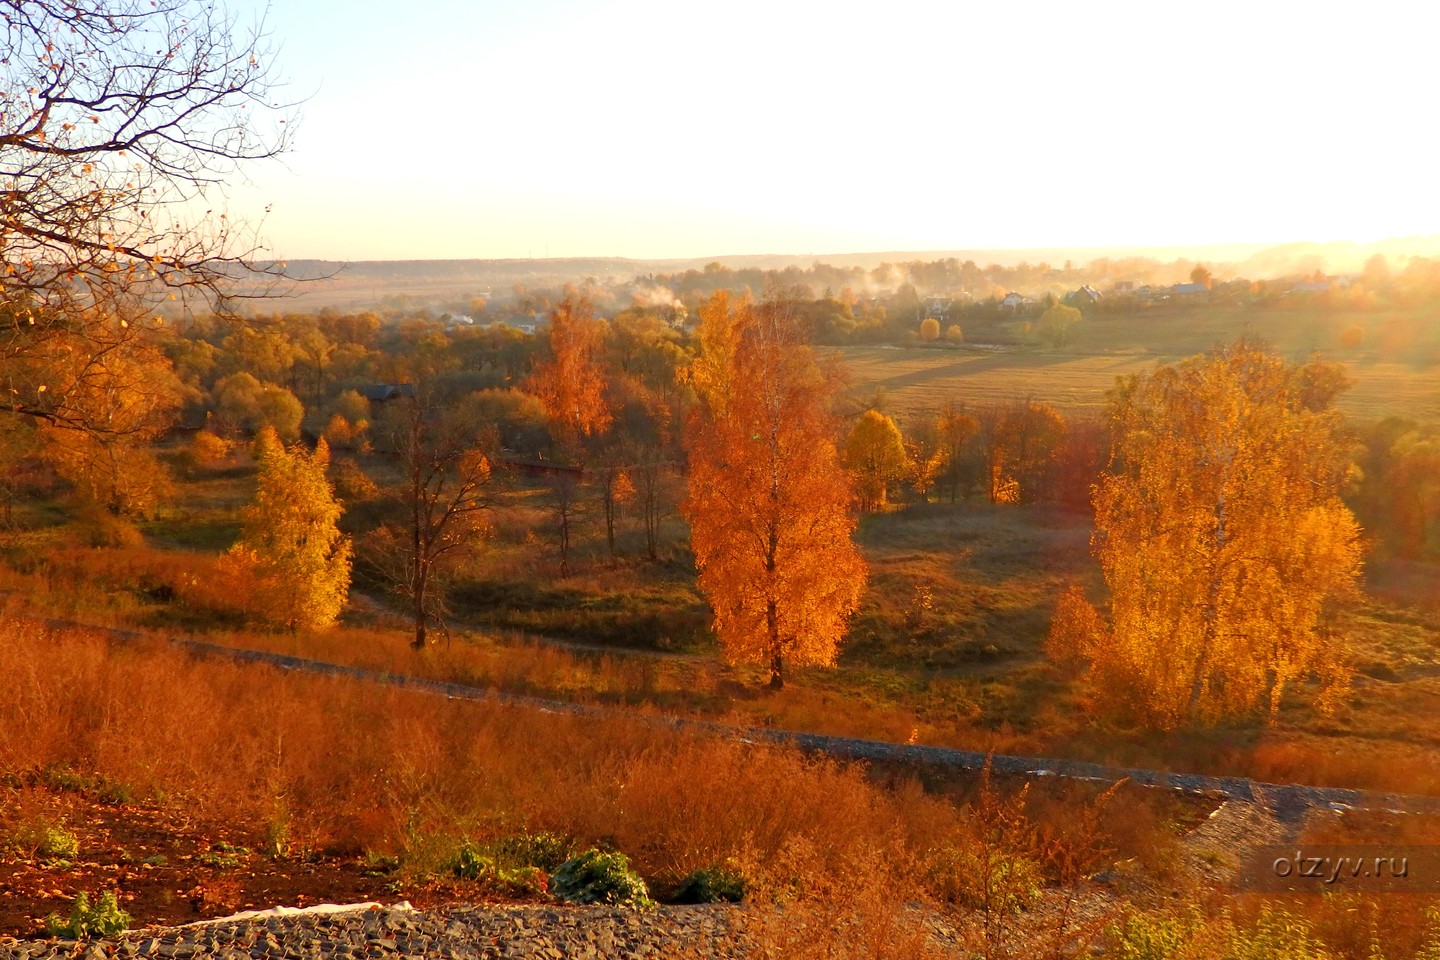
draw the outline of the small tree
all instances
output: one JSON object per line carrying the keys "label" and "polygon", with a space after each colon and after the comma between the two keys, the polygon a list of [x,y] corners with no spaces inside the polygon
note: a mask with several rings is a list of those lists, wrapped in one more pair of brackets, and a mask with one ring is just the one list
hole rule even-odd
{"label": "small tree", "polygon": [[612,557],[616,556],[615,535],[615,522],[617,514],[626,505],[635,500],[637,492],[635,485],[630,476],[630,468],[617,461],[613,455],[596,468],[596,485],[603,509],[608,549]]}
{"label": "small tree", "polygon": [[614,418],[605,398],[605,381],[599,366],[604,344],[604,324],[594,317],[589,301],[567,298],[556,305],[551,317],[549,332],[549,357],[537,365],[526,386],[544,405],[554,436],[568,453],[576,455],[582,439],[606,431]]}
{"label": "small tree", "polygon": [[492,471],[489,460],[482,451],[468,404],[446,417],[436,410],[429,395],[423,390],[396,403],[381,422],[380,431],[398,455],[405,475],[400,495],[405,517],[402,522],[383,524],[369,540],[364,557],[410,607],[414,631],[412,646],[421,650],[427,643],[428,627],[433,624],[445,631],[445,576],[448,564],[488,532],[483,517],[491,502]]}
{"label": "small tree", "polygon": [[646,554],[649,560],[657,560],[661,521],[672,501],[670,490],[673,471],[672,465],[658,456],[656,451],[648,451],[634,469],[636,492],[646,539]]}
{"label": "small tree", "polygon": [[970,440],[979,430],[978,420],[966,412],[963,406],[949,399],[935,421],[936,446],[940,461],[937,478],[942,487],[948,488],[950,502],[954,503],[965,483],[965,451]]}
{"label": "small tree", "polygon": [[882,509],[887,503],[889,485],[904,478],[910,468],[910,462],[900,430],[891,418],[875,410],[866,410],[855,422],[846,441],[843,458],[844,465],[856,475],[861,508],[867,512]]}
{"label": "small tree", "polygon": [[339,532],[338,522],[343,510],[326,476],[330,452],[322,439],[312,454],[299,447],[286,449],[272,428],[266,427],[256,439],[256,455],[259,471],[256,499],[245,511],[241,539],[232,552],[238,561],[253,568],[261,585],[262,596],[255,598],[267,617],[289,628],[323,628],[334,624],[346,602],[350,582],[352,550],[350,539]]}
{"label": "small tree", "polygon": [[938,339],[940,335],[941,327],[938,319],[931,317],[927,317],[920,324],[919,332],[922,339],[927,342],[932,342]]}
{"label": "small tree", "polygon": [[1077,308],[1058,303],[1046,309],[1039,319],[1038,332],[1052,347],[1060,347],[1067,344],[1070,330],[1082,319],[1082,312]]}
{"label": "small tree", "polygon": [[551,514],[560,560],[560,577],[569,577],[572,540],[577,528],[585,517],[587,504],[584,499],[584,486],[581,473],[577,470],[560,469],[548,477],[546,484],[547,495],[546,502]]}

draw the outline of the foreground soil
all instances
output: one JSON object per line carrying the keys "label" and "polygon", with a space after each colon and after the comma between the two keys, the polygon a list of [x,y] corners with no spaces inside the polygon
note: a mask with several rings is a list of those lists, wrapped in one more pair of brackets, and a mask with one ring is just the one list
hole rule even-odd
{"label": "foreground soil", "polygon": [[[36,783],[19,783],[0,787],[0,936],[29,937],[44,935],[44,920],[51,912],[67,918],[76,895],[83,892],[93,898],[112,890],[135,926],[171,926],[279,905],[301,907],[319,903],[394,902],[407,900],[419,908],[487,898],[488,891],[461,881],[408,879],[360,855],[318,852],[277,856],[266,854],[263,830],[198,823],[172,808],[132,801],[117,803]],[[74,856],[58,856],[31,849],[43,825],[57,825],[76,839]]]}

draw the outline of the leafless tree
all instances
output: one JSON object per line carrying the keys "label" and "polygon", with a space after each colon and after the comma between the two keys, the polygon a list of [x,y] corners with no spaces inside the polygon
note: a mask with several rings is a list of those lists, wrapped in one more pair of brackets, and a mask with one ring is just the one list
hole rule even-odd
{"label": "leafless tree", "polygon": [[423,391],[415,396],[396,401],[381,422],[381,438],[398,453],[406,478],[401,494],[406,519],[399,523],[386,524],[368,538],[362,552],[371,565],[410,606],[414,628],[413,647],[424,648],[430,624],[445,630],[445,576],[448,564],[485,535],[488,529],[484,514],[491,506],[493,482],[490,462],[483,452],[484,442],[462,409],[443,415]]}
{"label": "leafless tree", "polygon": [[285,151],[295,105],[275,102],[278,84],[263,22],[248,24],[201,0],[0,0],[5,36],[0,68],[0,411],[25,414],[62,426],[91,426],[85,412],[67,405],[65,393],[48,389],[51,359],[61,353],[97,359],[155,319],[157,300],[198,294],[213,305],[222,297],[269,293],[279,271],[262,263],[252,227],[230,220],[223,209],[223,187],[248,164]]}

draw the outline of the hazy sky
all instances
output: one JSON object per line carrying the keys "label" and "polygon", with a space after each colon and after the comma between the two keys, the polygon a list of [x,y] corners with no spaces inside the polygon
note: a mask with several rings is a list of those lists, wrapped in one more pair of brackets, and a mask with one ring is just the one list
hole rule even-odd
{"label": "hazy sky", "polygon": [[[293,150],[281,164],[252,169],[253,185],[231,188],[231,208],[242,213],[274,205],[264,230],[279,256],[341,259],[568,256],[684,257],[735,254],[1386,238],[1440,233],[1431,20],[1425,4],[1380,2],[1090,3],[740,0],[704,4],[673,0],[308,0],[276,3],[267,16],[290,93],[307,95]],[[243,18],[264,4],[230,0]]]}

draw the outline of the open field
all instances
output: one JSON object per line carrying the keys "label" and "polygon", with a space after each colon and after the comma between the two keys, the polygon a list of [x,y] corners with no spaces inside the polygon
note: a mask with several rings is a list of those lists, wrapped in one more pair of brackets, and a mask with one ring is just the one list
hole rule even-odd
{"label": "open field", "polygon": [[[1054,405],[1068,416],[1100,416],[1105,410],[1104,395],[1118,376],[1147,373],[1158,363],[1172,363],[1247,334],[1266,338],[1284,355],[1300,360],[1314,352],[1344,365],[1356,384],[1340,398],[1339,408],[1356,419],[1372,420],[1394,415],[1425,421],[1440,420],[1440,319],[1412,315],[1314,313],[1298,310],[1237,311],[1156,311],[1132,315],[1087,317],[1073,329],[1068,346],[1058,349],[1004,345],[998,349],[871,346],[844,348],[841,353],[852,380],[851,395],[867,399],[881,390],[888,408],[901,417],[937,410],[948,399],[974,406],[1030,398]],[[1342,347],[1343,331],[1358,329],[1359,343]]]}

